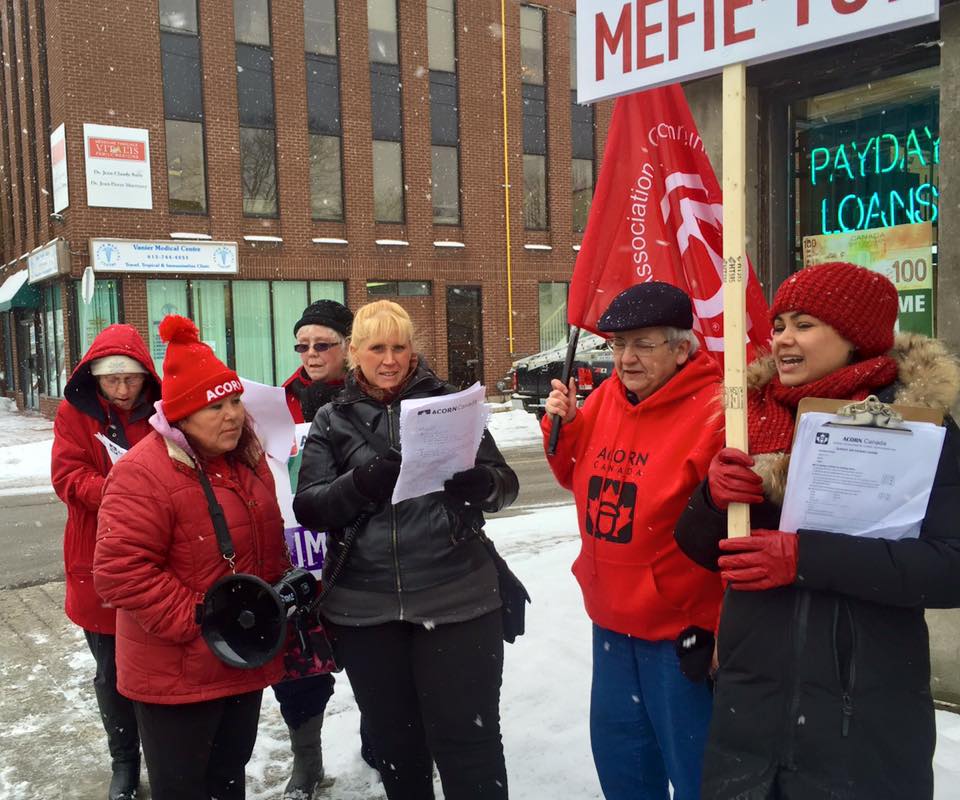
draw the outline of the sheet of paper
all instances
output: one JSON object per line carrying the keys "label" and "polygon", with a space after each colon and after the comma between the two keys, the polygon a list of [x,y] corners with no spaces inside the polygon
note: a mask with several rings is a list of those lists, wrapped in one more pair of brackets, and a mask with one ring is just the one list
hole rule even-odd
{"label": "sheet of paper", "polygon": [[114,464],[128,451],[112,441],[101,433],[97,432],[94,437],[102,443],[111,461],[111,464]]}
{"label": "sheet of paper", "polygon": [[287,405],[284,389],[259,383],[245,378],[240,378],[244,388],[242,398],[244,406],[253,421],[255,430],[266,452],[284,464],[293,451],[295,440],[295,426]]}
{"label": "sheet of paper", "polygon": [[789,532],[808,529],[887,539],[917,538],[925,514],[945,435],[945,428],[927,423],[904,422],[910,433],[889,429],[846,426],[833,423],[835,415],[813,411],[800,416],[789,468],[780,528]]}
{"label": "sheet of paper", "polygon": [[435,397],[402,401],[400,412],[400,438],[403,457],[401,469],[392,498],[393,503],[441,490],[444,482],[456,473],[473,467],[489,413],[485,400],[485,387],[477,383],[462,392]]}

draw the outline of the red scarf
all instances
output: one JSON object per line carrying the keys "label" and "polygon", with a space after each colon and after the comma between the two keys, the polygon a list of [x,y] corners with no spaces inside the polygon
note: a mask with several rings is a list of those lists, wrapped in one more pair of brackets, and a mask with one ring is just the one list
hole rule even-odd
{"label": "red scarf", "polygon": [[784,387],[777,374],[767,385],[748,393],[748,428],[750,453],[790,452],[796,412],[800,400],[807,397],[842,399],[854,401],[863,399],[880,388],[889,385],[898,377],[897,361],[888,356],[879,356],[841,368],[816,381],[795,387]]}

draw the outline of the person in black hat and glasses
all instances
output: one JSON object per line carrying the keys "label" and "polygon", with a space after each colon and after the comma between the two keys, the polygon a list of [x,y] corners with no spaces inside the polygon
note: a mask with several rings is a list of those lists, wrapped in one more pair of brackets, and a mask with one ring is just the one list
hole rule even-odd
{"label": "person in black hat and glasses", "polygon": [[313,414],[306,416],[303,410],[314,412],[331,399],[343,386],[346,369],[347,347],[354,315],[342,304],[332,300],[322,299],[313,303],[306,308],[294,327],[295,344],[294,348],[301,358],[301,367],[283,383],[289,410],[295,423],[311,422]]}
{"label": "person in black hat and glasses", "polygon": [[[577,409],[575,384],[554,380],[545,410],[564,420],[556,455],[547,459],[559,483],[574,493],[582,540],[581,551],[573,566],[593,628],[593,671],[590,718],[591,744],[601,786],[606,800],[668,800],[668,782],[674,786],[674,800],[698,800],[700,792],[701,765],[711,711],[711,692],[707,681],[721,596],[720,578],[687,558],[674,542],[674,527],[693,490],[705,476],[712,457],[723,445],[722,373],[712,357],[698,350],[690,298],[679,289],[666,283],[651,282],[631,287],[615,297],[597,327],[609,336],[616,371]],[[544,418],[545,446],[549,437],[551,418]]]}

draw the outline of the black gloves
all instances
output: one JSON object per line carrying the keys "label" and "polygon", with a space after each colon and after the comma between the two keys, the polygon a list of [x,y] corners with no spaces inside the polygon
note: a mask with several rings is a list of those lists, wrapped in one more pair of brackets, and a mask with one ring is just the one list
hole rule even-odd
{"label": "black gloves", "polygon": [[483,502],[493,493],[495,486],[493,477],[490,470],[483,466],[476,466],[467,470],[456,473],[444,483],[444,491],[462,501],[477,505]]}
{"label": "black gloves", "polygon": [[392,449],[385,454],[376,456],[354,469],[353,476],[354,484],[360,493],[373,502],[380,502],[388,500],[391,496],[398,477],[401,465],[401,458],[399,453]]}

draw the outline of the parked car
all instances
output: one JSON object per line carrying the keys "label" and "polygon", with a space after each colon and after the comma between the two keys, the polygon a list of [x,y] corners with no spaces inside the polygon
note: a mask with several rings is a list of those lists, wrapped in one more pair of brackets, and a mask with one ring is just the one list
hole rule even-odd
{"label": "parked car", "polygon": [[[567,350],[566,342],[554,347],[515,361],[506,377],[498,382],[497,387],[504,393],[511,392],[512,406],[535,414],[539,420],[544,416],[544,405],[551,388],[551,379],[561,377]],[[581,402],[608,377],[612,374],[613,366],[612,354],[604,338],[582,330],[579,338],[577,350],[571,373],[576,380],[578,389],[577,398]]]}

